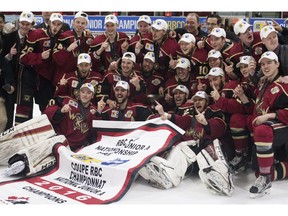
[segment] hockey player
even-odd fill
[[[132,50],[136,55],[137,56],[140,52],[142,49],[146,49],[144,47],[144,41],[150,40],[150,41],[152,40],[152,36],[151,27],[152,22],[150,17],[146,15],[141,15],[137,21],[137,28],[138,26],[137,33],[131,38],[130,43],[130,45],[132,49]],[[137,60],[137,64],[141,64],[141,62],[142,62],[140,57],[138,57]],[[155,64],[155,61],[154,62]]]
[[[95,37],[90,46],[90,51],[93,64],[93,69],[103,74],[107,71],[109,67],[111,62],[116,61],[121,58],[124,53],[128,51],[129,45],[129,37],[125,33],[117,31],[118,25],[118,19],[115,15],[111,14],[105,17],[104,26],[105,24],[105,32]]]
[[[142,101],[144,104],[151,105],[153,104],[155,99],[160,102],[163,98],[164,89],[163,87],[164,79],[162,75],[154,69],[155,59],[155,57],[154,52],[147,52],[140,67],[140,71],[142,75],[144,81],[146,85],[146,94],[143,94],[144,97]]]
[[[79,90],[83,83],[90,83],[94,86],[95,92],[95,96],[93,100],[92,101],[92,103],[97,103],[95,102],[101,99],[97,97],[101,90],[102,75],[100,73],[91,70],[92,66],[91,58],[89,54],[85,53],[81,53],[78,57],[77,64],[77,70],[66,74],[66,72],[63,76],[56,87],[55,96],[68,96],[77,99],[79,98]],[[94,101],[95,98],[96,101]]]
[[[143,44],[143,48],[137,56],[138,62],[142,62],[144,57],[147,52],[154,52],[155,58],[155,60],[154,69],[160,73],[164,78],[166,80],[174,74],[175,72],[169,68],[169,63],[171,58],[175,58],[175,51],[177,46],[177,42],[174,38],[170,38],[168,34],[168,25],[166,21],[162,19],[156,19],[151,26],[152,38],[152,40],[147,38],[146,40],[142,40]]]
[[[162,105],[158,103],[155,108],[158,112],[162,119],[169,119],[186,131],[183,138],[185,141],[179,143],[172,147],[168,153],[164,152],[164,157],[158,156],[152,157],[149,163],[142,168],[139,172],[139,174],[150,182],[154,186],[162,189],[166,189],[178,186],[185,176],[187,170],[190,165],[197,161],[199,168],[199,175],[204,184],[210,189],[230,196],[234,189],[230,173],[229,174],[228,166],[222,153],[221,147],[217,139],[224,135],[226,129],[226,125],[223,119],[223,113],[219,110],[214,110],[212,107],[208,106],[208,95],[203,91],[198,91],[193,97],[195,113],[195,116],[187,114],[182,116],[174,114],[168,114],[164,112]]]
[[[176,75],[173,76],[168,79],[165,84],[165,91],[164,89],[165,94],[164,99],[165,99],[165,103],[164,108],[166,111],[173,110],[175,107],[175,103],[174,103],[172,91],[179,85],[181,84],[186,86],[189,91],[189,98],[191,98],[197,91],[197,82],[193,75],[191,71],[191,66],[190,61],[186,58],[180,58],[177,60],[176,69]]]
[[[252,56],[256,61],[257,62],[260,58],[261,54],[263,54],[265,50],[264,44],[262,43],[259,32],[252,32],[250,24],[243,20],[238,20],[235,24],[233,28],[236,35],[239,37],[240,41],[234,44],[234,46],[228,51],[227,60],[225,61],[232,62],[229,64],[233,64],[233,72],[231,69],[230,73],[234,73],[237,77],[241,77],[240,69],[236,68],[236,64],[240,61],[240,57],[246,55]]]
[[[190,75],[192,79],[198,81],[195,83],[206,85],[207,89],[202,89],[199,87],[194,88],[193,95],[198,90],[203,90],[209,92],[209,84],[205,78],[205,75],[208,73],[209,69],[207,61],[208,53],[209,52],[204,49],[199,49],[196,45],[196,41],[195,37],[191,34],[190,33],[187,33],[183,34],[178,43],[178,48],[177,46],[176,52],[178,59],[182,57],[185,58],[189,59],[191,63],[191,75]],[[171,64],[170,67],[174,68]]]
[[[254,141],[256,148],[256,154],[259,170],[255,173],[258,177],[249,190],[251,198],[259,197],[269,193],[272,185],[272,181],[287,177],[288,164],[287,159],[287,140],[286,135],[288,132],[288,109],[287,111],[288,103],[287,93],[288,89],[288,84],[279,82],[279,61],[277,56],[274,52],[268,51],[263,53],[258,62],[260,63],[265,79],[263,83],[258,90],[255,104],[252,116],[247,121],[247,126],[249,130],[253,129]],[[249,105],[249,102],[246,97],[241,99],[245,106]],[[244,104],[244,98],[247,101]]]
[[[128,82],[120,80],[116,84],[114,88],[114,92],[116,100],[116,104],[115,108],[111,108],[107,106],[103,99],[98,102],[97,112],[96,115],[98,119],[106,120],[123,121],[144,121],[150,118],[153,114],[151,110],[145,105],[141,103],[137,103],[133,102],[129,99],[130,91],[130,87],[128,83]]]
[[[74,19],[72,24],[74,29],[63,32],[60,36],[56,47],[53,52],[53,58],[57,66],[57,73],[54,79],[55,85],[60,80],[64,73],[75,71],[77,68],[77,59],[80,53],[88,53],[89,49],[89,45],[93,38],[91,32],[85,29],[89,22],[88,15],[81,11],[80,11],[75,14]]]
[[[69,97],[58,98],[50,100],[49,107],[48,105],[44,112],[46,114],[53,125],[57,134],[65,135],[65,136],[69,142],[70,149],[73,151],[79,150],[81,148],[88,145],[94,141],[91,133],[92,123],[93,119],[95,119],[96,107],[91,104],[91,100],[93,99],[94,95],[94,86],[90,83],[85,83],[80,87],[79,100]]]
[[[53,49],[61,33],[61,28],[63,24],[63,16],[58,13],[53,13],[50,17],[48,29],[43,28],[34,30],[28,33],[25,47],[21,51],[20,61],[27,69],[22,72],[21,80],[21,84],[18,85],[18,99],[19,101],[17,105],[15,119],[15,124],[19,124],[31,118],[33,110],[33,98],[35,98],[35,103],[39,105],[40,111],[43,112],[51,98],[53,97],[55,89],[55,85],[53,81],[56,70],[56,65],[52,58]]]
[[[120,70],[118,66],[120,60],[112,62],[109,67],[108,71],[104,73],[102,82],[101,87],[101,91],[100,95],[105,97],[105,101],[111,108],[115,108],[116,100],[114,92],[114,88],[116,84],[119,80],[123,80],[129,83],[129,98],[134,101],[139,100],[145,95],[146,89],[146,85],[142,77],[142,75],[139,70],[135,70],[136,58],[135,54],[131,52],[127,52],[123,54],[121,59]]]

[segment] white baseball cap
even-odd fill
[[[114,88],[114,90],[118,87],[122,87],[123,89],[128,90],[130,89],[130,87],[128,83],[128,82],[121,80],[117,82]]]
[[[193,34],[189,33],[186,33],[182,35],[178,43],[181,43],[179,42],[183,41],[187,43],[191,43],[191,42],[195,43],[196,41],[196,40]]]
[[[147,52],[144,57],[144,59],[150,59],[154,64],[155,62],[155,56],[154,52]]]
[[[58,13],[52,13],[49,20],[52,22],[57,20],[63,23],[63,18],[62,14]]]
[[[80,87],[80,91],[82,88],[87,88],[92,92],[94,93],[94,86],[90,83],[85,83]]]
[[[251,25],[249,23],[244,20],[240,20],[236,22],[233,28],[234,28],[234,32],[237,36],[239,33],[245,33],[249,26],[250,27]]]
[[[137,21],[137,25],[140,24],[138,23],[142,21],[145,22],[150,25],[151,25],[152,22],[150,17],[147,15],[143,15],[139,17]]]
[[[207,60],[210,58],[222,58],[222,56],[221,52],[213,49],[209,51],[208,55]]]
[[[222,37],[226,38],[226,33],[224,29],[222,28],[213,28],[213,30],[211,32],[208,36],[214,35],[214,36],[218,38]]]
[[[267,26],[263,27],[260,31],[260,35],[261,41],[264,37],[265,38],[272,32],[276,32],[277,34],[277,32],[273,26]]]
[[[34,21],[34,14],[32,12],[28,11],[23,11],[20,15],[19,19],[20,23],[22,21],[26,21],[30,23],[33,23]]]
[[[162,30],[167,31],[168,29],[168,25],[166,21],[162,19],[157,19],[153,22],[152,27],[158,30]]]
[[[268,51],[264,52],[261,56],[261,57],[258,62],[259,63],[261,63],[261,60],[265,58],[272,60],[274,60],[278,62],[280,62],[278,60],[278,56],[272,51]]]
[[[91,58],[89,54],[85,53],[81,53],[81,55],[80,53],[77,60],[77,64],[80,64],[84,62],[87,63],[91,63]]]
[[[107,23],[112,22],[110,23],[118,24],[118,19],[115,15],[111,14],[107,15],[105,18],[104,25]]]
[[[183,69],[190,68],[190,61],[186,58],[179,58],[177,61],[177,63],[175,69],[180,67],[181,68],[185,68]]]
[[[74,17],[74,19],[81,17],[85,19],[87,21],[87,25],[89,23],[88,14],[84,12],[80,11],[76,13]]]
[[[136,63],[136,57],[134,53],[132,52],[125,52],[122,57],[122,61],[124,59],[130,60],[134,63]]]
[[[236,65],[237,68],[239,68],[241,63],[244,64],[249,65],[249,62],[254,58],[250,56],[242,56],[241,55],[240,60]]]
[[[184,85],[178,85],[177,87],[172,90],[173,95],[176,91],[177,90],[182,91],[182,92],[187,94],[188,95],[189,95],[189,91],[187,87]]]
[[[197,97],[208,100],[209,98],[206,92],[204,91],[198,91],[193,95],[192,100],[193,100]]]
[[[205,77],[206,79],[210,76],[224,76],[224,73],[222,69],[218,67],[213,67],[215,68],[211,68],[209,72]]]

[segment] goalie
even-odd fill
[[[168,119],[186,131],[183,137],[184,141],[172,147],[168,152],[163,152],[164,155],[154,156],[144,167],[139,170],[139,174],[148,181],[152,186],[164,189],[175,187],[183,180],[187,172],[188,168],[197,164],[199,168],[198,174],[200,178],[207,188],[222,194],[230,196],[232,195],[234,188],[230,172],[220,145],[221,138],[225,133],[226,127],[221,110],[217,109],[213,109],[213,105],[208,106],[209,102],[208,95],[203,91],[198,91],[192,98],[194,103],[195,115],[184,115],[168,114],[164,112],[162,105],[157,102],[156,109],[163,120]]]

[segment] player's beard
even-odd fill
[[[84,70],[84,72],[82,69],[81,73],[79,70],[80,77],[82,78],[86,78],[88,74],[88,71]]]

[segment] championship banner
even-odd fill
[[[53,151],[57,161],[57,165],[47,174],[44,175],[6,182],[0,183],[0,203],[5,204],[106,204],[118,201],[126,194],[137,175],[139,169],[145,165],[151,157],[162,152],[177,142],[180,138],[184,131],[170,121],[164,121],[158,118],[143,122],[102,121],[94,121],[93,126],[97,132],[97,142],[80,150],[76,153],[71,151],[63,145],[58,144],[54,146]]]

